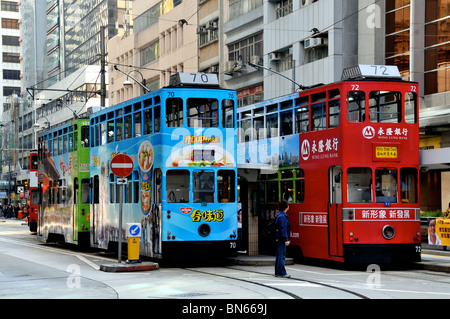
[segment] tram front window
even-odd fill
[[[347,183],[348,203],[372,203],[372,193],[371,188],[372,172],[370,168],[358,167],[348,168],[347,175]]]
[[[381,168],[375,171],[375,181],[376,199],[376,203],[387,203],[385,202],[393,203],[397,203],[397,169]]]
[[[190,184],[189,177],[190,179],[190,174],[188,170],[169,170],[166,174],[166,188],[167,192],[166,195],[166,199],[168,203],[178,203],[189,202]]]
[[[214,172],[212,171],[201,170],[197,170],[193,172],[193,190],[194,202],[202,202],[213,203],[214,201],[215,188],[214,177]]]

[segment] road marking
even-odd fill
[[[86,258],[80,255],[76,254],[75,256],[82,261],[94,268],[95,270],[99,270],[100,268],[101,267],[96,264],[92,262]]]

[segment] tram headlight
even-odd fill
[[[382,234],[385,239],[389,240],[393,239],[395,235],[395,231],[394,227],[390,225],[387,225],[383,227]]]
[[[210,235],[211,229],[209,225],[207,224],[201,224],[198,229],[198,232],[201,237],[206,237]]]

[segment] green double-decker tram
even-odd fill
[[[89,119],[77,119],[41,133],[39,137],[38,154],[39,163],[38,170],[38,183],[40,194],[37,236],[43,241],[59,241],[79,245],[89,245],[90,221],[89,205],[90,201],[90,184],[89,163],[90,159],[89,142]]]

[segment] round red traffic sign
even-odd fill
[[[134,167],[133,161],[131,157],[125,154],[117,154],[111,161],[110,166],[112,173],[118,177],[125,177],[129,176],[132,172]]]

